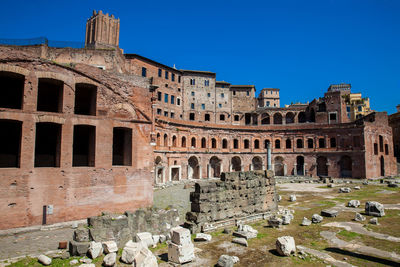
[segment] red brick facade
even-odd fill
[[[396,175],[396,169],[391,128],[386,113],[374,113],[350,123],[346,113],[344,99],[345,91],[329,91],[322,97],[304,105],[292,105],[285,108],[258,106],[254,85],[232,85],[227,82],[216,81],[216,74],[211,72],[178,70],[135,54],[122,54],[122,49],[88,49],[50,48],[43,45],[22,47],[0,46],[0,186],[0,229],[80,219],[99,214],[103,210],[119,212],[152,205],[154,183],[163,183],[174,180],[219,177],[222,171],[258,170],[267,168],[267,144],[272,144],[272,168],[277,176],[291,175],[368,178]],[[111,39],[108,45],[118,43]]]

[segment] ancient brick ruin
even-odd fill
[[[276,176],[288,176],[369,178],[395,175],[397,171],[394,155],[392,129],[388,124],[388,115],[383,112],[375,112],[352,121],[346,111],[346,98],[351,92],[351,85],[333,85],[320,97],[306,104],[296,104],[280,107],[279,94],[285,93],[276,88],[265,88],[257,98],[255,85],[235,85],[216,79],[216,73],[207,71],[180,70],[136,54],[125,54],[119,47],[119,18],[95,11],[87,23],[86,48],[51,47],[46,44],[22,46],[0,45],[0,202],[0,229],[69,221],[96,215],[105,210],[118,213],[152,205],[154,184],[162,184],[172,181],[221,177],[221,172],[231,172],[271,169]]]
[[[191,211],[186,214],[186,225],[192,232],[207,231],[213,230],[217,227],[229,226],[235,224],[237,220],[243,221],[257,219],[262,219],[270,212],[277,209],[277,203],[275,200],[275,181],[272,171],[249,171],[245,172],[238,172],[222,173],[220,181],[208,181],[200,182],[195,184],[195,191],[190,193],[191,207]]]

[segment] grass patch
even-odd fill
[[[346,237],[348,239],[353,239],[357,237],[362,236],[360,234],[353,232],[345,230],[343,230],[341,231],[337,234],[343,237]]]

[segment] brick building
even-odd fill
[[[0,229],[79,219],[98,214],[104,210],[119,212],[152,205],[152,185],[174,180],[219,177],[222,171],[259,170],[271,167],[276,175],[292,175],[366,178],[395,175],[396,171],[392,134],[386,113],[375,112],[351,122],[347,116],[345,97],[351,91],[341,86],[331,86],[323,96],[306,104],[280,107],[278,89],[264,89],[257,98],[254,85],[233,85],[228,82],[216,80],[216,73],[207,71],[178,70],[137,54],[126,54],[118,47],[119,33],[119,20],[101,12],[95,12],[87,22],[86,47],[81,49],[50,47],[46,45],[24,46],[0,46],[0,127],[0,174],[1,182],[0,207],[3,212],[0,216]],[[272,149],[271,166],[268,166],[267,147]],[[272,99],[269,107],[265,99]]]

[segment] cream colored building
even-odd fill
[[[368,97],[362,97],[361,93],[351,93],[347,95],[346,104],[346,109],[347,115],[351,121],[353,121],[371,113],[372,112],[370,108],[370,101]]]

